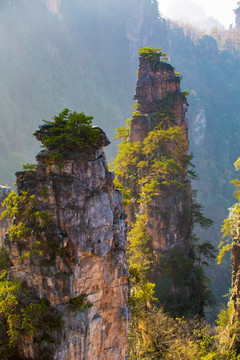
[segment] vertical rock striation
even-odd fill
[[[193,204],[191,184],[188,175],[189,171],[188,167],[191,163],[191,155],[188,155],[188,126],[185,114],[187,110],[187,92],[180,91],[180,75],[174,72],[174,68],[164,60],[166,56],[158,50],[147,47],[140,49],[140,62],[135,96],[136,104],[136,110],[132,116],[131,121],[127,121],[127,127],[118,129],[118,136],[124,138],[114,165],[117,178],[116,185],[123,188],[130,232],[129,238],[130,246],[130,269],[132,276],[144,258],[146,262],[139,271],[143,279],[134,278],[135,283],[148,280],[155,284],[155,295],[172,316],[183,316],[191,314],[203,316],[203,309],[206,303],[205,296],[206,283],[203,272],[196,264],[198,253],[197,245],[192,240],[194,206],[199,208],[199,204]],[[194,176],[194,172],[189,173]]]
[[[229,338],[230,348],[236,350],[238,354],[240,351],[240,343],[238,334],[239,330],[240,312],[240,250],[240,233],[239,210],[239,203],[236,203],[233,207],[229,209],[229,217],[226,219],[228,224],[229,228],[227,235],[230,235],[232,239],[231,250],[232,279],[231,298],[229,304],[231,304],[232,308],[230,312],[230,323],[228,327],[230,340]]]
[[[18,193],[27,191],[34,195],[38,210],[51,213],[51,220],[47,231],[37,232],[32,230],[31,235],[20,240],[5,238],[5,245],[13,265],[9,278],[19,280],[37,297],[41,299],[46,298],[52,308],[62,315],[64,325],[61,334],[57,334],[57,344],[36,343],[33,338],[25,336],[18,347],[22,359],[33,359],[78,360],[121,360],[125,359],[127,339],[128,309],[128,272],[126,260],[126,245],[124,211],[122,204],[122,197],[113,187],[113,174],[108,170],[102,146],[106,146],[109,142],[103,132],[98,147],[65,154],[61,170],[49,159],[50,150],[44,150],[37,155],[38,164],[36,171],[17,172]],[[34,252],[29,256],[24,256],[36,239],[44,256]],[[82,300],[82,309],[74,309],[74,299]],[[47,132],[47,125],[37,132],[37,137],[41,140],[42,132]]]
[[[4,246],[3,245],[3,241],[7,230],[11,225],[12,221],[7,218],[2,218],[4,219],[0,219],[0,247]],[[4,209],[2,205],[3,201],[6,199],[9,194],[11,190],[12,189],[6,186],[1,186],[0,184],[0,215],[4,210]]]
[[[231,260],[232,270],[232,295],[231,299],[233,303],[233,307],[234,309],[232,319],[232,323],[239,321],[240,317],[239,297],[240,291],[240,253],[239,236],[238,239],[233,239],[232,252]]]
[[[140,53],[140,60],[136,93],[134,98],[137,102],[137,114],[133,116],[131,123],[130,134],[130,141],[134,142],[138,141],[142,143],[149,133],[159,126],[163,128],[177,126],[181,128],[185,138],[188,144],[188,126],[185,114],[187,110],[187,102],[185,94],[180,91],[180,76],[174,73],[174,68],[169,64],[160,60],[161,53],[154,52],[153,54]],[[192,229],[192,218],[191,214],[192,198],[191,186],[185,171],[180,180],[184,185],[183,189],[165,191],[158,196],[155,196],[147,206],[148,225],[147,226],[148,232],[151,238],[151,244],[153,252],[160,255],[166,251],[168,251],[177,246],[188,255],[190,243],[190,236]],[[135,212],[137,206],[135,202]]]

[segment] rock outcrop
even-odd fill
[[[232,323],[234,323],[240,319],[239,297],[240,289],[240,247],[238,237],[237,242],[235,238],[234,240],[232,250],[231,264],[232,266],[232,295],[231,299],[233,303],[234,313],[233,311]]]
[[[232,240],[231,258],[232,274],[232,282],[230,303],[232,307],[231,311],[229,312],[231,315],[230,319],[230,323],[228,327],[229,331],[229,338],[230,336],[229,342],[231,348],[237,350],[238,354],[240,351],[240,343],[238,335],[238,326],[240,319],[240,305],[239,307],[240,299],[240,239],[240,231],[239,212],[237,207],[233,206],[234,207],[230,208],[229,217],[231,224],[230,228],[233,230],[231,234]]]
[[[185,114],[187,110],[187,100],[185,94],[180,91],[180,76],[174,73],[174,68],[169,64],[160,60],[160,52],[151,54],[140,53],[140,59],[136,92],[134,98],[137,102],[137,114],[133,116],[131,123],[130,134],[130,141],[134,142],[138,141],[142,143],[149,133],[162,123],[163,128],[176,126],[180,127],[188,144],[188,126]],[[172,189],[154,197],[147,207],[148,223],[148,232],[151,238],[151,244],[153,252],[160,255],[176,246],[180,248],[188,255],[190,242],[190,236],[192,228],[192,219],[191,215],[192,197],[191,187],[186,173],[180,178],[185,188],[174,191]],[[138,205],[134,203],[134,212],[136,213]]]
[[[19,347],[19,358],[24,359],[87,360],[124,360],[126,354],[128,315],[128,270],[126,260],[126,228],[121,194],[113,187],[113,173],[109,172],[102,147],[108,144],[106,136],[102,131],[99,147],[87,148],[77,152],[64,154],[63,161],[61,169],[55,165],[49,156],[52,150],[44,150],[37,155],[38,162],[36,171],[17,172],[17,186],[19,194],[26,191],[35,196],[38,211],[50,214],[50,222],[47,226],[47,230],[38,231],[32,230],[30,236],[10,241],[6,235],[4,244],[13,265],[10,272],[9,280],[18,279],[38,298],[45,299],[62,317],[64,324],[62,331],[57,335],[57,342],[46,347],[46,343],[37,344],[32,337],[24,336]],[[73,310],[74,299],[80,299],[85,304],[81,310]],[[40,244],[38,249],[29,256],[25,256],[33,244]],[[36,134],[42,140],[41,133],[49,130],[46,126]],[[41,249],[42,255],[37,251]]]
[[[187,92],[180,90],[180,74],[174,72],[174,68],[166,61],[165,56],[160,50],[147,47],[140,49],[140,62],[135,96],[136,104],[136,110],[125,128],[118,129],[118,136],[123,138],[115,164],[115,168],[117,179],[116,184],[124,189],[126,209],[128,216],[130,250],[130,260],[131,270],[138,266],[146,254],[151,261],[151,265],[147,264],[142,271],[143,281],[147,279],[155,284],[155,295],[170,313],[174,316],[182,316],[192,314],[203,316],[203,307],[206,302],[199,289],[205,286],[201,282],[204,277],[200,278],[195,262],[196,256],[195,245],[192,241],[193,215],[193,207],[191,183],[188,176],[191,157],[188,153],[188,125],[185,115],[187,108]]]
[[[3,241],[7,230],[11,225],[12,223],[12,221],[7,218],[2,218],[4,219],[0,219],[0,247],[4,246],[3,245]],[[4,208],[2,206],[3,201],[6,199],[9,194],[11,190],[11,188],[6,186],[1,186],[0,184],[0,215],[4,210]]]

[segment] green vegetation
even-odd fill
[[[170,194],[182,195],[184,200],[188,195],[189,185],[187,179],[188,167],[192,165],[192,155],[188,155],[188,142],[184,134],[183,129],[176,125],[172,109],[177,101],[182,97],[182,93],[174,93],[166,92],[165,97],[159,103],[159,111],[148,115],[151,130],[142,142],[129,142],[129,134],[130,122],[128,118],[125,130],[121,128],[117,130],[117,138],[122,137],[123,141],[119,146],[119,152],[114,162],[115,180],[115,186],[123,191],[125,204],[130,208],[130,216],[129,251],[128,249],[132,287],[131,294],[134,307],[137,303],[136,299],[145,299],[146,304],[155,297],[172,316],[194,315],[203,316],[203,310],[206,305],[213,302],[211,292],[208,288],[208,280],[202,269],[214,256],[214,247],[207,241],[201,243],[196,235],[188,239],[191,244],[189,256],[182,250],[178,248],[160,255],[153,253],[151,239],[147,233],[148,211],[153,206],[153,202],[160,203],[165,201]],[[194,200],[191,207],[186,203],[183,208],[180,222],[177,226],[187,229],[186,235],[192,227],[192,222],[207,229],[213,222],[202,214],[203,207]],[[176,226],[171,221],[171,214],[177,210],[169,208],[163,215],[167,227]],[[192,177],[196,178],[194,171],[190,170]],[[147,54],[153,50],[146,49]],[[184,99],[188,93],[184,92]],[[161,212],[160,207],[157,211]]]
[[[191,318],[182,318],[170,317],[162,308],[151,306],[143,307],[138,311],[137,316],[133,316],[130,326],[129,341],[129,360],[146,360],[159,358],[169,360],[176,360],[180,359],[193,360],[240,360],[240,350],[239,346],[240,340],[240,328],[239,321],[236,317],[236,309],[239,305],[236,300],[230,299],[227,309],[222,309],[216,321],[217,325],[215,326],[207,324],[202,320]],[[206,301],[209,294],[206,285],[206,278],[202,270],[203,259],[214,257],[214,248],[207,242],[200,244],[196,238],[193,243],[193,247],[191,251],[191,257],[189,258],[179,249],[175,249],[165,257],[161,270],[163,273],[162,281],[167,284],[161,286],[166,294],[170,281],[170,288],[172,279],[169,275],[174,274],[175,278],[173,283],[180,285],[182,291],[184,291],[184,286],[190,286],[199,292],[192,304],[201,307],[196,301],[197,298]],[[239,212],[240,188],[240,181],[237,179],[232,181],[237,188],[235,194],[238,201],[230,210],[228,218],[224,222],[222,231],[227,238],[226,243],[222,242],[219,257],[219,261],[221,261],[227,250],[232,248],[232,244],[239,245],[239,235],[238,230],[240,214]],[[202,215],[202,207],[197,203],[194,207],[194,218],[201,226],[206,227],[210,226],[210,221]],[[174,306],[178,309],[185,305],[184,300],[180,295]],[[174,300],[170,295],[166,301],[168,313],[169,313],[169,303]],[[240,157],[235,163],[236,170],[240,170]],[[199,277],[203,277],[202,281],[197,281],[198,289],[194,283]],[[188,303],[188,307],[191,313],[190,303]],[[156,288],[155,295],[159,295]],[[186,284],[189,280],[192,284]],[[194,263],[190,260],[194,258]],[[193,312],[197,312],[195,308]],[[140,231],[138,228],[138,235]]]
[[[48,187],[46,186],[41,186],[39,192],[40,196],[42,196],[44,200],[48,199],[48,194],[49,196],[48,191]]]
[[[28,240],[22,250],[23,253],[22,258],[29,258],[34,255],[36,255],[41,258],[46,251],[56,256],[56,255],[63,256],[63,252],[60,246],[61,239],[59,239],[51,220],[53,216],[49,211],[43,210],[40,201],[36,199],[36,196],[29,190],[25,191],[21,191],[18,196],[14,191],[10,192],[8,196],[3,202],[3,207],[5,208],[0,217],[2,219],[7,217],[14,221],[12,225],[7,230],[10,241],[20,241],[28,238]],[[48,186],[41,186],[39,190],[39,196],[46,200],[48,199]]]
[[[134,51],[136,43],[132,41],[131,31],[125,31],[129,24],[134,24],[140,12],[142,21],[139,30],[139,46],[143,46],[146,37],[153,48],[162,47],[171,54],[171,61],[184,77],[184,87],[192,90],[189,99],[190,106],[188,114],[190,129],[190,144],[195,156],[196,171],[201,175],[201,181],[197,184],[199,201],[205,206],[206,213],[214,219],[215,226],[208,230],[208,237],[214,245],[218,245],[218,230],[223,220],[227,215],[227,209],[232,206],[232,186],[228,183],[234,176],[232,164],[239,154],[240,110],[239,103],[240,89],[239,32],[235,29],[222,31],[217,28],[212,29],[211,36],[201,34],[193,26],[172,24],[159,15],[156,1],[145,1],[141,3],[137,0],[123,1],[102,0],[100,13],[97,1],[70,0],[62,6],[62,20],[49,14],[43,2],[32,1],[16,2],[5,2],[0,18],[4,33],[0,46],[1,60],[0,68],[1,78],[0,86],[1,100],[1,152],[0,159],[2,184],[14,182],[13,173],[27,161],[33,161],[32,154],[36,153],[37,147],[31,140],[32,125],[37,126],[40,117],[46,118],[64,105],[98,115],[98,122],[103,128],[107,128],[109,137],[113,136],[114,129],[127,116],[135,84],[135,71],[137,67],[137,58]],[[213,281],[213,290],[218,302],[225,301],[221,296],[229,291],[231,273],[228,259],[223,261],[221,267],[210,266],[208,275]],[[204,110],[208,129],[198,133],[195,121],[202,108]],[[126,202],[134,201],[135,193],[130,196],[128,191]],[[63,24],[66,30],[63,37]],[[201,238],[205,236],[198,230]],[[114,147],[110,154],[114,156]]]
[[[196,180],[196,173],[187,167],[192,166],[192,155],[188,155],[188,142],[182,128],[176,125],[173,110],[175,104],[180,98],[186,101],[187,92],[179,93],[173,93],[166,92],[164,99],[159,102],[159,110],[147,116],[149,131],[142,143],[129,141],[130,120],[127,120],[126,128],[117,129],[117,138],[122,138],[117,157],[114,162],[114,168],[116,176],[115,186],[127,193],[126,203],[130,219],[128,239],[128,254],[131,286],[130,301],[132,316],[130,325],[128,355],[130,360],[146,359],[146,360],[159,358],[164,359],[237,359],[235,352],[227,352],[226,348],[219,349],[217,341],[217,330],[211,327],[207,328],[202,320],[205,306],[213,303],[212,293],[209,289],[209,281],[203,270],[203,266],[208,264],[209,260],[215,258],[215,249],[208,241],[200,242],[199,238],[193,234],[189,237],[190,247],[189,255],[177,246],[168,251],[158,253],[152,249],[151,228],[148,224],[151,211],[155,204],[163,202],[172,194],[183,195],[183,206],[181,218],[181,226],[191,231],[193,223],[207,229],[213,222],[202,214],[203,207],[196,200],[195,195],[191,206],[185,200],[189,193],[188,174]],[[158,209],[167,228],[174,226],[168,212],[172,214],[177,210],[172,205],[166,210]],[[155,50],[146,49],[142,52],[148,56],[153,56]],[[133,118],[138,116],[147,117],[140,113],[133,113]],[[190,319],[196,316],[195,320]]]
[[[220,242],[219,247],[220,249],[218,257],[218,263],[221,263],[223,259],[226,255],[232,248],[232,246],[235,242],[238,246],[239,244],[239,230],[240,208],[240,181],[239,179],[235,179],[231,181],[235,186],[236,187],[235,196],[238,201],[238,202],[234,204],[230,209],[229,207],[229,214],[227,218],[225,219],[222,228],[223,237],[226,238]],[[236,170],[240,172],[240,158],[238,158],[236,162],[234,164]]]
[[[87,116],[83,113],[72,112],[68,109],[64,109],[59,115],[53,117],[54,121],[50,121],[42,120],[49,126],[47,130],[41,134],[41,138],[43,143],[46,148],[53,150],[53,152],[50,156],[56,164],[60,167],[62,166],[63,154],[67,152],[73,152],[80,151],[84,149],[87,150],[93,147],[97,146],[99,138],[99,129],[93,127],[92,122],[93,116]]]
[[[34,194],[29,191],[23,191],[18,195],[12,190],[4,201],[2,206],[6,208],[1,215],[1,218],[8,217],[12,220],[14,219],[14,222],[8,230],[10,240],[16,239],[20,240],[24,238],[31,238],[28,250],[26,250],[24,256],[29,258],[32,254],[43,255],[43,250],[41,246],[42,233],[51,233],[51,221],[52,215],[47,211],[42,211],[39,206]],[[34,232],[35,236],[33,237],[30,235]]]
[[[145,307],[146,304],[153,300],[157,300],[154,296],[154,290],[155,284],[149,281],[149,277],[153,263],[153,255],[151,250],[150,239],[146,231],[146,226],[147,218],[146,213],[138,216],[134,225],[128,236],[129,246],[128,248],[129,266],[131,289],[130,298],[130,303],[135,314],[135,316],[138,316],[141,309]]]
[[[168,59],[167,54],[161,52],[161,48],[157,48],[145,47],[144,48],[140,48],[138,52],[140,55],[144,55],[145,58],[149,59],[153,62],[156,63],[157,61],[158,63],[162,56],[162,59],[167,61]]]
[[[188,111],[190,144],[194,157],[197,173],[201,175],[201,181],[197,183],[199,201],[204,204],[207,216],[213,216],[215,226],[210,229],[208,235],[214,245],[218,245],[218,230],[227,214],[227,209],[233,205],[232,196],[232,186],[228,182],[235,176],[232,164],[239,154],[238,137],[240,130],[239,116],[240,112],[239,98],[240,94],[239,51],[239,33],[236,28],[224,31],[215,27],[208,36],[189,25],[174,25],[159,15],[157,1],[145,0],[141,3],[137,0],[120,1],[102,0],[100,12],[98,1],[70,0],[61,6],[62,17],[52,16],[43,1],[5,2],[0,18],[5,34],[0,45],[1,62],[0,67],[1,78],[0,87],[1,99],[0,122],[1,134],[0,140],[1,144],[0,164],[1,168],[1,184],[11,184],[14,180],[14,172],[22,167],[23,163],[34,161],[33,155],[39,150],[31,138],[32,129],[37,127],[40,118],[48,119],[51,114],[55,114],[65,107],[78,110],[83,109],[86,114],[94,114],[98,124],[106,130],[110,140],[114,135],[114,128],[121,125],[123,119],[128,117],[136,81],[135,72],[138,66],[138,57],[135,49],[144,46],[146,37],[152,49],[163,48],[167,53],[171,53],[171,62],[181,74],[184,74],[183,87],[192,90],[188,100],[190,106]],[[230,283],[229,261],[225,261],[220,267],[211,265],[208,274],[213,280],[213,290],[219,302],[228,290]],[[207,130],[196,125],[196,119],[203,108],[206,119]],[[108,157],[115,157],[116,149],[113,144],[108,150]],[[132,36],[134,27],[139,25],[138,38],[134,40]],[[63,34],[63,26],[67,29]],[[8,44],[18,44],[12,47]]]
[[[70,302],[72,309],[73,312],[83,312],[87,310],[87,309],[92,307],[93,305],[87,300],[86,296],[85,296],[81,294],[82,295],[80,295],[76,297],[71,299]]]
[[[170,127],[166,130],[156,127],[153,131],[149,132],[147,137],[143,141],[142,153],[144,160],[139,163],[139,169],[142,176],[139,180],[139,184],[143,184],[140,196],[142,202],[150,203],[154,197],[159,195],[163,192],[179,189],[183,189],[184,185],[184,174],[192,156],[187,155],[188,144],[183,134],[182,129],[176,126],[177,127]]]
[[[0,273],[1,273],[5,270],[9,270],[11,266],[11,263],[7,252],[5,248],[1,247],[0,248]]]
[[[129,360],[153,360],[157,359],[170,360],[239,360],[240,356],[233,350],[220,341],[222,336],[223,326],[222,315],[217,328],[213,327],[203,322],[201,323],[194,319],[191,320],[183,318],[172,318],[165,314],[161,308],[152,307],[148,309],[143,310],[141,320],[133,318],[130,326],[129,339],[129,353],[128,351]]]
[[[197,239],[192,239],[189,257],[180,249],[176,247],[172,251],[165,254],[161,264],[155,270],[160,272],[161,276],[157,282],[155,295],[163,306],[164,310],[173,317],[180,316],[192,317],[192,316],[196,315],[202,319],[204,316],[204,308],[208,305],[213,305],[213,297],[211,292],[209,289],[209,280],[206,276],[203,269],[203,265],[206,265],[206,260],[214,258],[214,248],[207,242],[203,244],[199,244]],[[171,293],[173,288],[175,289],[175,294]],[[192,295],[188,296],[189,290],[191,294]]]
[[[54,343],[55,340],[51,334],[52,332],[56,331],[60,332],[63,326],[63,322],[60,314],[57,314],[56,310],[52,309],[46,299],[41,300],[34,297],[23,285],[19,280],[8,280],[8,270],[10,269],[11,263],[5,249],[1,248],[0,251],[0,322],[1,326],[0,333],[0,357],[4,360],[11,360],[20,355],[18,352],[18,345],[21,344],[22,340],[27,338],[31,339],[34,338],[37,343],[45,342]]]
[[[232,255],[232,266],[233,270],[232,274],[233,286],[233,293],[230,300],[228,304],[228,308],[226,311],[222,311],[219,316],[219,320],[220,324],[223,328],[223,332],[222,341],[228,344],[230,348],[232,348],[236,350],[239,355],[240,353],[240,325],[238,317],[239,305],[239,293],[237,289],[236,290],[239,257],[238,252],[240,244],[239,230],[240,212],[240,180],[235,178],[232,182],[236,188],[235,195],[237,202],[229,210],[229,215],[224,221],[222,228],[222,232],[225,239],[220,242],[219,248],[218,263],[221,263],[229,250],[233,250]],[[240,157],[234,164],[237,171],[240,171]]]
[[[26,171],[36,171],[36,169],[37,165],[32,163],[26,163],[28,164],[23,164],[23,170]]]

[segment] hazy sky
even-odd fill
[[[175,3],[179,9],[180,4],[187,3],[191,2],[196,4],[196,13],[194,10],[194,16],[198,16],[202,15],[204,11],[206,17],[210,17],[210,16],[215,18],[227,28],[228,28],[231,23],[234,23],[235,17],[234,12],[233,14],[233,9],[237,7],[237,2],[240,0],[159,0],[159,6],[160,12],[164,17],[175,18],[176,20],[177,15],[175,10],[173,9],[177,7],[172,4]],[[183,4],[182,11],[186,9],[186,14],[191,15],[189,12],[189,7]],[[194,9],[191,5],[191,13]],[[202,9],[199,8],[201,5]]]

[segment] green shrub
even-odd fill
[[[75,312],[83,312],[89,308],[91,308],[93,306],[87,299],[85,295],[79,295],[74,298],[73,297],[70,301],[71,307],[72,305],[72,310]]]
[[[21,343],[21,339],[27,337],[34,338],[36,342],[46,341],[44,334],[48,334],[50,341],[54,343],[54,339],[51,334],[52,331],[56,331],[60,332],[63,326],[63,321],[60,314],[57,313],[56,310],[52,309],[46,299],[42,299],[42,300],[34,298],[21,283],[22,282],[16,280],[10,281],[7,280],[7,273],[3,273],[0,279],[0,322],[1,326],[0,335],[0,353],[1,359],[12,359],[12,354],[16,353],[17,346]]]
[[[49,121],[43,120],[49,126],[47,130],[41,134],[41,140],[46,148],[53,150],[53,152],[50,156],[57,164],[60,168],[62,165],[63,154],[66,152],[73,152],[80,151],[84,149],[90,149],[97,145],[99,139],[100,133],[99,129],[93,127],[92,122],[93,116],[86,116],[83,112],[79,113],[73,111],[73,112],[68,109],[64,109],[59,115],[53,117],[53,121]],[[35,135],[39,132],[37,131],[33,134]]]
[[[0,274],[2,271],[6,271],[9,270],[11,266],[11,262],[10,261],[9,256],[5,248],[1,247],[0,248]]]
[[[34,253],[41,256],[44,254],[40,248],[41,243],[40,241],[42,232],[45,231],[47,234],[51,228],[51,219],[53,215],[47,211],[43,211],[39,209],[39,205],[35,198],[35,195],[28,191],[22,191],[18,196],[13,190],[4,201],[3,205],[5,208],[0,218],[9,217],[12,221],[14,218],[14,222],[8,230],[10,240],[27,238],[34,232],[35,237],[31,237],[32,240],[29,245],[29,251],[26,252],[25,256],[30,257]],[[45,195],[45,188],[44,193]]]

